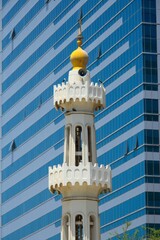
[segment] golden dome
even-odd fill
[[[77,39],[78,48],[75,50],[74,50],[70,56],[70,60],[73,66],[74,71],[76,69],[82,69],[80,68],[86,69],[86,66],[88,62],[88,55],[86,51],[85,51],[81,48],[82,42],[82,36],[80,35],[79,34],[77,38],[78,40]]]

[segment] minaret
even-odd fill
[[[56,109],[65,110],[65,130],[64,153],[64,158],[62,166],[61,165],[49,167],[49,188],[52,193],[56,191],[62,194],[62,217],[61,240],[100,240],[100,230],[98,204],[98,195],[105,192],[111,191],[111,170],[109,166],[104,167],[102,164],[99,168],[96,159],[96,144],[94,118],[94,111],[105,107],[105,90],[103,85],[94,84],[90,78],[90,74],[86,67],[88,60],[88,54],[81,48],[82,44],[82,39],[81,22],[77,39],[78,48],[72,52],[70,58],[73,68],[69,73],[68,81],[57,86],[54,86],[54,105]]]

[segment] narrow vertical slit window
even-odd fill
[[[12,41],[15,37],[16,33],[15,34],[15,29],[12,29],[11,33],[10,34],[10,38]]]
[[[82,215],[77,215],[75,221],[75,231],[76,235],[75,233],[76,237],[76,240],[83,240],[83,219]]]
[[[69,226],[69,217],[66,215],[63,219],[63,238],[64,240],[68,240],[69,238],[69,228],[68,230]]]
[[[42,104],[42,96],[40,96],[38,100],[38,108],[40,108]]]
[[[92,146],[91,148],[92,145],[91,138],[92,140],[91,135],[91,127],[88,126],[87,128],[88,140],[88,161],[91,162],[92,162]]]
[[[10,150],[12,153],[16,148],[15,140],[13,140],[10,145],[9,151]]]
[[[11,34],[10,32],[11,45],[13,51],[13,41],[16,35],[15,29],[12,29]]]
[[[98,49],[97,60],[101,58],[102,52],[101,53],[101,48],[100,45]]]
[[[70,127],[69,125],[66,129],[66,162],[68,166],[69,164],[69,159],[70,145]]]
[[[75,129],[75,165],[78,166],[79,166],[79,163],[82,162],[82,128],[81,126],[77,126]]]
[[[95,228],[95,223],[94,216],[90,216],[90,240],[93,240],[94,238],[95,233],[96,235]]]
[[[127,156],[129,152],[129,149],[128,142],[126,142],[125,151],[124,156]]]
[[[10,145],[9,151],[11,152],[11,161],[13,164],[13,153],[16,148],[16,145],[15,140],[13,140]]]
[[[135,143],[134,150],[137,150],[139,145],[138,141],[138,137],[136,135]]]

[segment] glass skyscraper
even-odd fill
[[[0,57],[1,65],[0,72],[1,86],[0,103],[1,107],[0,122],[0,134],[1,160],[0,165],[1,217],[0,240],[16,240],[20,239],[33,240],[60,240],[61,212],[61,195],[52,195],[48,189],[48,167],[57,164],[62,164],[63,158],[64,132],[64,114],[57,111],[53,108],[53,85],[57,84],[68,78],[68,73],[71,68],[69,56],[76,47],[76,40],[78,25],[78,19],[81,18],[83,23],[83,48],[89,53],[89,62],[88,66],[93,82],[102,81],[106,90],[106,108],[102,111],[95,114],[97,150],[97,160],[99,164],[110,164],[112,171],[112,192],[99,197],[101,239],[105,240],[113,236],[115,231],[122,232],[122,226],[127,222],[131,222],[129,234],[138,228],[142,230],[141,226],[160,228],[160,172],[159,135],[160,123],[159,114],[160,108],[160,0],[24,0],[0,0]]]

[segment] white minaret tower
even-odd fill
[[[54,86],[54,105],[56,109],[65,110],[65,117],[66,123],[65,128],[64,157],[63,164],[49,168],[49,188],[52,193],[56,191],[62,194],[62,219],[61,240],[100,240],[100,235],[99,215],[98,206],[98,195],[101,193],[111,191],[111,170],[109,166],[104,167],[103,164],[99,167],[96,161],[96,143],[95,136],[94,111],[105,107],[105,90],[103,85],[94,84],[90,79],[90,74],[86,67],[88,60],[88,55],[81,47],[82,43],[81,24],[77,40],[78,48],[71,54],[70,58],[73,68],[69,73],[68,82],[62,83],[62,85]]]

